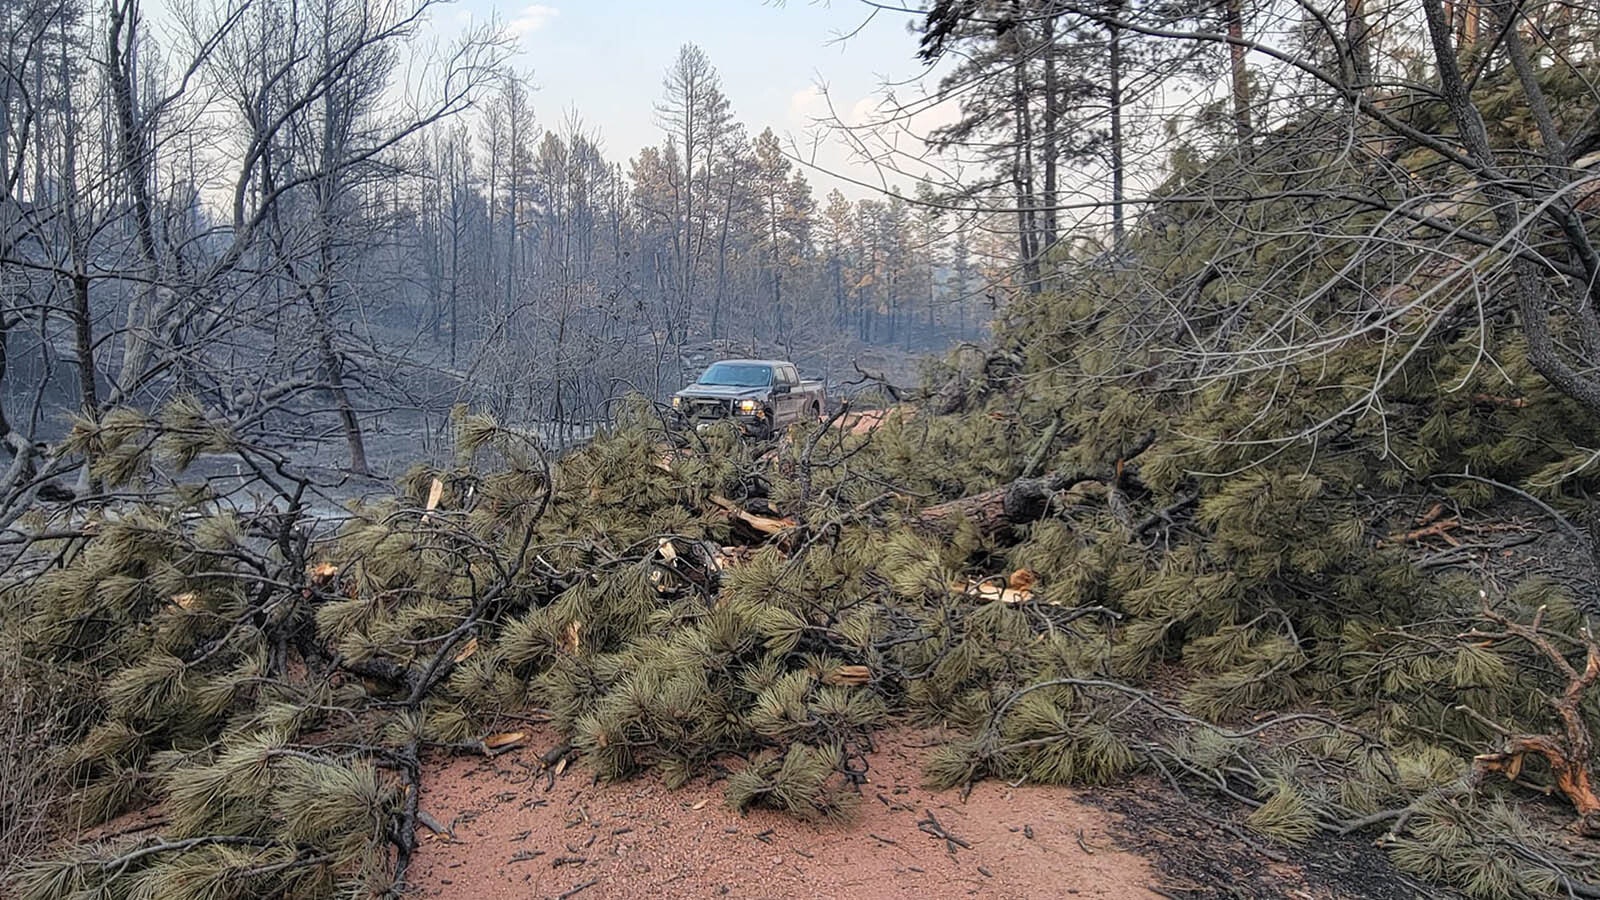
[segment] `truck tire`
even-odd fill
[[[820,404],[814,401],[810,408],[810,414],[813,419],[820,421],[822,418]]]

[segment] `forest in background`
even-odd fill
[[[981,284],[1001,301],[989,336],[925,363],[920,383],[864,375],[886,412],[841,408],[765,447],[720,430],[681,435],[649,391],[624,398],[594,440],[566,453],[484,409],[455,410],[456,456],[411,468],[390,495],[355,504],[334,530],[308,511],[326,489],[250,419],[196,388],[138,402],[111,394],[61,442],[14,448],[0,626],[10,701],[5,838],[30,860],[7,873],[23,897],[399,895],[427,805],[426,768],[439,754],[490,754],[536,717],[562,736],[545,765],[576,756],[600,777],[717,778],[728,803],[826,820],[849,817],[873,734],[892,722],[942,727],[951,739],[927,760],[930,783],[1119,784],[1141,775],[1172,804],[1198,802],[1273,848],[1375,841],[1389,861],[1375,876],[1423,896],[1600,897],[1600,799],[1592,782],[1600,645],[1594,633],[1600,445],[1599,10],[1572,3],[1223,4],[945,0],[907,11],[925,58],[943,63],[931,92],[961,114],[925,138],[959,179],[924,178],[906,206],[969,219],[1008,245]],[[711,314],[717,271],[706,266],[661,283],[662,335]],[[836,122],[885,173],[917,168],[895,140],[922,101],[908,101],[875,126]],[[242,304],[241,295],[175,289],[174,266],[125,280],[151,302]],[[77,827],[160,804],[157,832],[76,844]],[[274,241],[248,255],[232,230],[207,271],[273,272]],[[189,468],[202,458],[234,459],[246,489],[230,493]],[[272,235],[246,172],[235,219]],[[334,232],[313,215],[293,218],[312,248]],[[271,178],[318,179],[286,162]]]
[[[28,0],[0,9],[5,78],[0,79],[0,305],[0,436],[13,451],[61,436],[69,416],[190,396],[257,435],[341,442],[349,470],[367,471],[365,434],[390,416],[404,432],[423,410],[437,423],[455,401],[564,434],[593,425],[628,390],[667,394],[718,352],[790,355],[817,378],[853,378],[850,357],[883,346],[893,362],[981,334],[995,305],[984,289],[983,232],[896,195],[850,201],[837,191],[818,197],[770,128],[753,134],[731,109],[711,60],[692,44],[664,63],[662,94],[637,110],[660,125],[661,142],[624,161],[610,158],[576,111],[535,111],[535,85],[511,66],[509,36],[488,24],[441,48],[426,38],[436,2],[202,3],[177,7],[156,24],[135,0],[100,7],[75,0]]]

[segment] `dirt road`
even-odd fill
[[[949,897],[1153,899],[1156,876],[1147,860],[1115,847],[1109,833],[1116,814],[1079,802],[1070,789],[979,783],[964,803],[955,791],[933,792],[921,786],[920,765],[930,738],[919,732],[898,732],[880,738],[857,814],[845,825],[810,824],[762,810],[741,816],[725,806],[719,785],[698,781],[674,792],[652,777],[600,786],[582,765],[568,770],[552,784],[539,771],[539,754],[557,742],[552,734],[534,734],[524,747],[490,760],[463,758],[438,762],[425,782],[422,808],[455,833],[455,840],[425,832],[411,874],[420,896],[448,898],[579,898],[583,900],[641,897],[932,899]],[[917,824],[931,819],[959,842],[941,840]]]

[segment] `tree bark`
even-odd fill
[[[112,5],[107,43],[107,67],[117,124],[116,150],[126,183],[143,277],[135,291],[128,312],[123,359],[116,387],[121,400],[138,388],[145,376],[146,364],[152,352],[158,313],[156,307],[159,261],[155,237],[153,205],[149,194],[150,162],[145,143],[144,125],[137,110],[135,60],[141,16],[137,0],[120,0]]]
[[[1345,35],[1347,59],[1351,88],[1364,91],[1370,88],[1373,76],[1369,40],[1370,25],[1367,19],[1364,0],[1345,0]]]
[[[919,523],[926,527],[946,526],[960,519],[968,520],[984,535],[993,535],[1015,526],[1028,524],[1044,517],[1048,513],[1052,495],[1084,482],[1100,480],[1097,476],[1080,471],[1033,478],[1021,478],[1001,487],[924,509],[919,518]]]
[[[1123,104],[1122,73],[1122,40],[1120,27],[1109,26],[1109,81],[1111,173],[1112,181],[1112,250],[1114,255],[1120,255],[1124,244],[1124,145],[1122,123]],[[1118,0],[1113,9],[1113,15],[1122,15],[1122,3]]]
[[[1042,143],[1043,186],[1042,201],[1043,210],[1042,241],[1045,250],[1054,245],[1058,235],[1058,174],[1059,138],[1057,132],[1060,121],[1061,99],[1059,95],[1055,41],[1055,16],[1046,16],[1041,24],[1041,40],[1044,65],[1044,81],[1045,101]],[[930,312],[930,330],[933,324]]]
[[[1246,63],[1246,50],[1243,44],[1243,29],[1242,0],[1226,0],[1226,20],[1227,34],[1230,39],[1230,67],[1234,124],[1240,155],[1248,159],[1253,137],[1253,126],[1250,109],[1248,74]]]

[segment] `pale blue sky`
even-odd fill
[[[652,108],[662,94],[662,76],[684,42],[699,44],[717,68],[736,115],[754,135],[767,126],[808,146],[805,136],[811,117],[826,115],[827,105],[817,94],[816,85],[826,83],[835,109],[848,120],[859,121],[875,103],[883,80],[901,81],[923,72],[906,14],[878,13],[856,0],[765,2],[761,0],[659,0],[463,0],[438,12],[435,27],[445,34],[471,20],[482,21],[495,15],[517,36],[520,50],[513,65],[531,74],[536,112],[545,127],[558,124],[567,110],[575,107],[589,127],[598,131],[610,157],[623,161],[644,146],[662,141]],[[874,173],[854,167],[837,140],[817,151],[817,163],[872,182]],[[837,183],[853,196],[865,194],[817,173],[807,173],[819,196]]]

